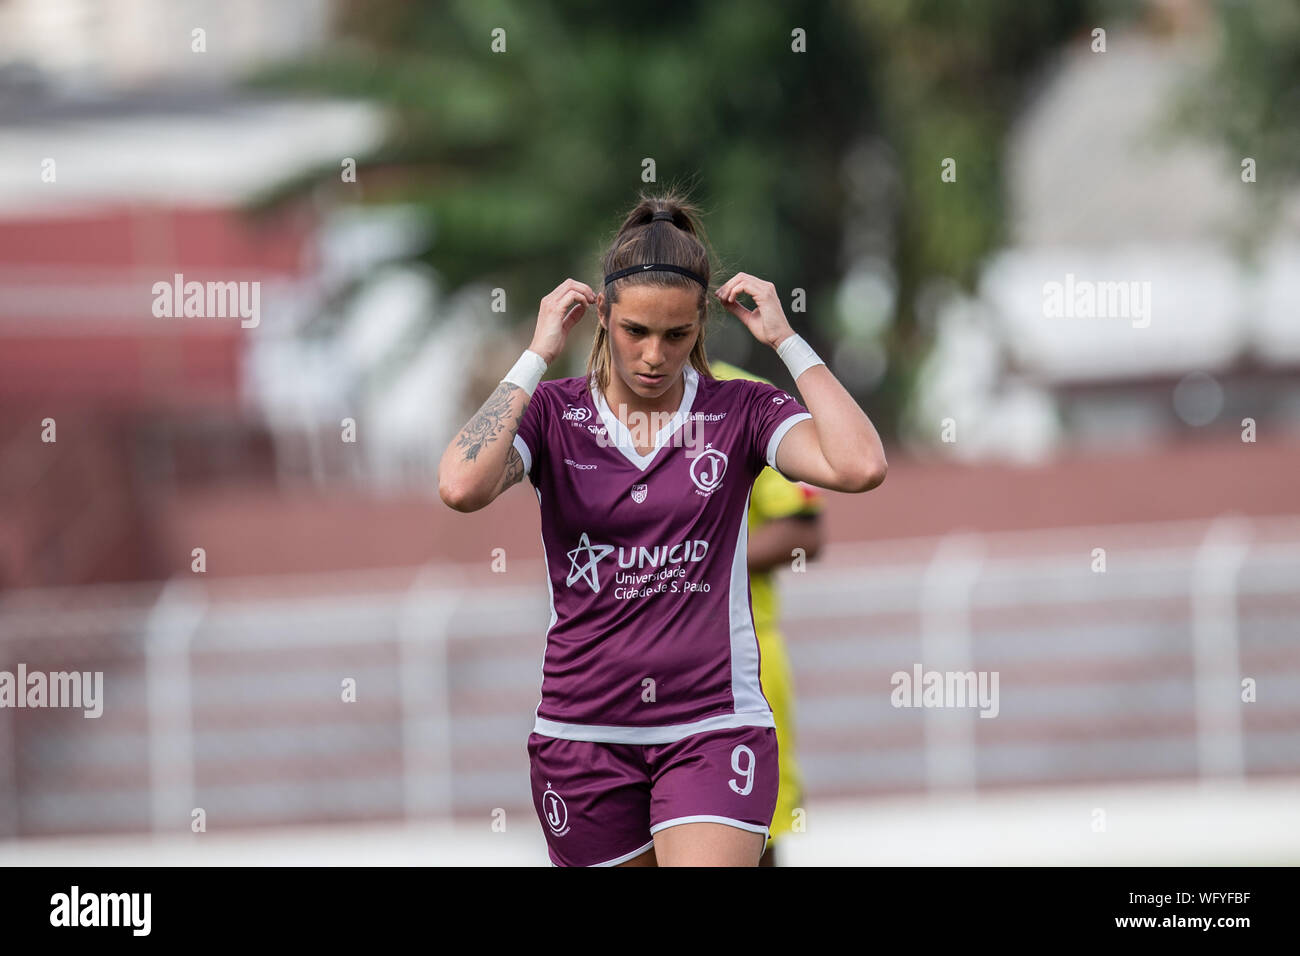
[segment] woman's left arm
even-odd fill
[[[795,383],[803,403],[813,417],[793,425],[779,443],[776,458],[777,467],[787,477],[831,490],[853,493],[867,492],[884,482],[888,463],[879,436],[866,414],[824,364],[816,364],[799,373]],[[795,334],[785,315],[773,284],[745,273],[738,273],[716,290],[718,298],[729,311],[736,315],[759,341],[775,349]],[[756,309],[745,309],[735,297],[742,291],[754,298]]]
[[[788,477],[831,490],[852,493],[871,491],[885,480],[887,464],[882,442],[868,417],[824,364],[818,364],[801,373],[796,383],[801,400],[813,417],[793,425],[780,441],[776,455],[778,470]]]

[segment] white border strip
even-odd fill
[[[636,850],[604,862],[593,864],[590,866],[597,867],[611,867],[627,861],[636,857],[654,847],[654,842],[652,838],[648,843]]]
[[[770,829],[765,826],[753,824],[731,818],[714,815],[693,815],[682,817],[674,818],[652,826],[650,831],[652,834],[669,827],[685,823],[700,822],[713,822],[732,826],[746,831],[764,834],[765,838],[770,839]]]
[[[768,465],[780,474],[784,475],[776,465],[776,455],[780,442],[791,427],[801,421],[813,419],[811,413],[803,412],[791,416],[783,421],[777,428],[769,440],[766,457]]]
[[[640,744],[663,744],[677,742],[694,734],[708,731],[746,727],[775,728],[774,719],[771,710],[762,712],[727,714],[719,715],[691,723],[650,727],[627,727],[556,722],[540,716],[536,717],[533,732],[555,738],[590,742]]]

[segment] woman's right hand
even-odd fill
[[[588,305],[595,305],[598,296],[587,284],[568,278],[541,301],[535,333],[529,349],[539,355],[550,365],[563,349],[568,334],[585,313]]]

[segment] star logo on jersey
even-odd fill
[[[641,503],[646,499],[648,492],[648,484],[634,484],[631,489],[631,498],[636,503]]]
[[[728,458],[724,452],[713,448],[712,443],[706,443],[705,450],[693,459],[690,466],[690,477],[698,489],[705,494],[711,494],[720,484],[727,468]]]
[[[599,561],[613,552],[614,547],[609,545],[591,545],[588,535],[585,531],[580,537],[578,547],[566,553],[572,563],[565,583],[571,587],[580,579],[586,580],[594,593],[598,593],[600,589],[597,565]]]

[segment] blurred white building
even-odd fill
[[[9,0],[0,3],[0,248],[23,251],[0,262],[0,297],[9,308],[0,319],[0,336],[59,333],[147,340],[162,330],[137,292],[177,270],[196,280],[253,280],[262,283],[264,321],[237,336],[240,415],[270,429],[280,477],[317,480],[362,468],[373,485],[417,484],[428,489],[440,451],[459,425],[460,395],[442,396],[448,379],[462,380],[459,357],[494,337],[502,325],[473,303],[488,300],[482,290],[445,303],[432,270],[395,264],[429,242],[429,226],[416,210],[347,203],[348,187],[361,199],[367,174],[327,198],[313,190],[276,212],[280,233],[250,222],[248,206],[295,180],[337,178],[344,162],[361,163],[384,142],[388,120],[371,103],[250,94],[237,86],[250,72],[280,60],[304,57],[330,40],[332,0],[195,0]],[[30,247],[32,228],[56,234],[48,256]],[[356,422],[357,444],[340,452],[340,430],[345,419]],[[226,346],[190,335],[185,348],[214,354]],[[115,392],[139,395],[151,389],[136,382],[117,382]],[[42,377],[26,356],[26,375],[42,387],[60,380]],[[156,397],[138,407],[158,409]],[[190,324],[168,333],[199,331]]]
[[[0,4],[0,64],[24,68],[28,77],[65,92],[119,90],[188,82],[222,82],[263,62],[296,56],[321,44],[328,37],[333,0],[112,0],[6,0]]]
[[[1013,129],[1006,149],[1011,242],[984,266],[976,298],[950,294],[936,316],[936,346],[924,370],[910,425],[921,443],[936,443],[942,419],[953,418],[959,434],[951,449],[958,458],[1036,460],[1065,445],[1141,446],[1206,427],[1239,429],[1244,418],[1300,431],[1300,329],[1293,304],[1300,298],[1300,194],[1287,197],[1274,233],[1262,239],[1256,261],[1247,262],[1234,253],[1234,244],[1250,223],[1253,183],[1243,182],[1241,160],[1215,145],[1183,138],[1170,121],[1176,97],[1212,56],[1202,35],[1163,41],[1136,34],[1112,34],[1107,53],[1092,53],[1086,41],[1071,46]]]

